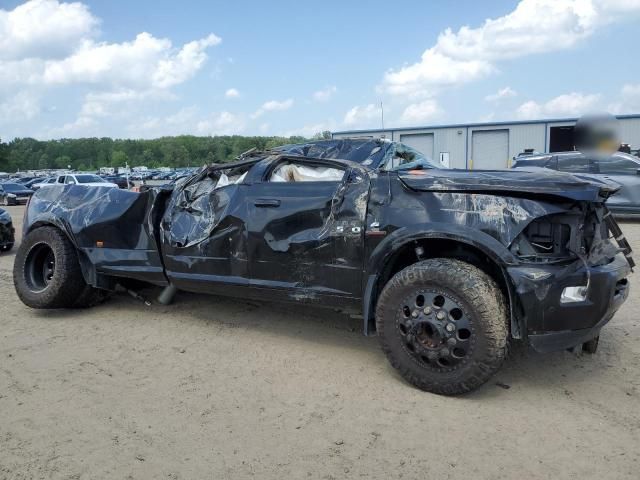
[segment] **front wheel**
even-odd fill
[[[22,302],[29,307],[41,309],[60,308],[69,308],[77,306],[78,299],[85,297],[87,290],[92,288],[85,283],[75,248],[63,232],[55,227],[40,227],[27,234],[16,253],[13,272],[15,289]]]
[[[468,392],[475,389],[487,381],[501,366],[507,353],[508,341],[507,313],[503,294],[493,279],[475,266],[455,259],[430,259],[413,264],[396,274],[383,289],[376,308],[376,325],[382,347],[390,362],[406,380],[423,390],[439,394],[453,395]]]

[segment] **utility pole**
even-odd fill
[[[384,112],[383,103],[381,100],[380,104],[381,110],[381,122],[382,128],[384,131]]]

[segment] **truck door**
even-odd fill
[[[161,222],[162,248],[167,277],[176,287],[187,290],[214,293],[222,288],[228,294],[230,285],[234,287],[232,294],[241,295],[240,289],[249,285],[246,246],[246,228],[245,219],[246,209],[243,185],[233,184],[217,187],[217,179],[204,178],[181,190],[172,194]]]
[[[342,162],[284,158],[273,163],[264,175],[247,188],[249,273],[252,287],[278,289],[274,294],[296,300],[319,301],[326,296],[357,298],[361,297],[364,229],[369,183],[365,170]]]

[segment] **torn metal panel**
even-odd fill
[[[176,185],[167,204],[160,226],[167,276],[178,286],[184,286],[190,276],[194,282],[203,283],[221,276],[247,278],[247,266],[245,208],[241,186],[249,169],[257,162],[245,160],[222,168],[216,166],[203,169],[195,175]]]
[[[324,140],[305,144],[289,145],[275,148],[274,151],[279,153],[297,155],[310,158],[325,159],[337,159],[349,161],[374,168],[380,165],[394,143],[378,139],[335,139],[333,140]]]
[[[400,177],[407,186],[418,191],[446,191],[479,192],[498,195],[505,194],[516,196],[547,195],[573,200],[592,201],[603,201],[617,190],[617,185],[606,182],[595,182],[575,176],[544,169],[535,172],[510,170],[481,171],[427,169],[401,173]]]
[[[42,224],[53,224],[65,231],[81,253],[80,257],[86,281],[92,285],[98,285],[100,274],[139,278],[158,284],[166,283],[158,246],[155,238],[154,221],[158,208],[162,208],[163,195],[160,189],[139,193],[107,187],[90,187],[78,185],[53,185],[39,191],[31,200],[24,219],[25,231]]]

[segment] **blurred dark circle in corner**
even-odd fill
[[[575,149],[581,151],[586,151],[604,153],[612,153],[618,150],[620,146],[619,122],[613,115],[606,113],[600,114],[583,115],[577,122],[574,129]]]

